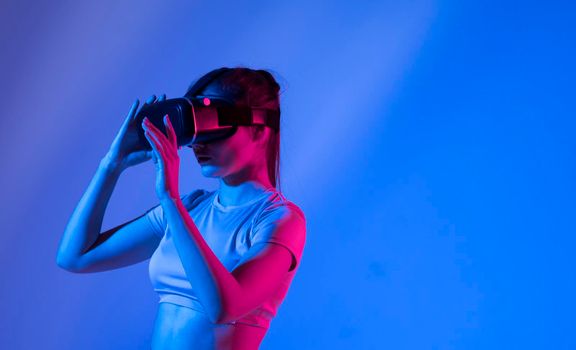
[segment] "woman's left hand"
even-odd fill
[[[156,193],[160,200],[179,199],[179,169],[180,161],[178,153],[177,138],[169,118],[166,114],[163,119],[167,132],[167,136],[157,128],[145,117],[141,125],[145,131],[145,135],[152,148],[152,158],[154,162],[156,171]]]

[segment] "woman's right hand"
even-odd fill
[[[136,123],[135,118],[138,113],[139,100],[137,99],[132,105],[128,114],[118,133],[112,143],[108,152],[101,163],[105,167],[116,170],[121,172],[127,168],[144,162],[152,158],[152,150],[144,150],[140,149],[139,144],[138,128],[143,128]],[[149,105],[158,102],[164,101],[166,97],[164,93],[160,98],[156,99],[155,95],[150,96],[144,105]]]

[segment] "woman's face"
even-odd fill
[[[225,139],[203,144],[196,144],[192,146],[197,159],[201,167],[202,174],[207,177],[226,177],[231,175],[235,175],[243,177],[252,173],[262,166],[262,161],[265,160],[263,143],[252,139],[250,127],[240,125],[234,135]]]
[[[238,126],[237,130],[233,135],[228,138],[207,143],[196,144],[191,146],[201,167],[202,175],[208,177],[218,177],[225,178],[228,182],[239,183],[251,178],[264,168],[266,167],[265,146],[265,140],[268,138],[269,128],[264,128],[262,133],[253,137],[250,126]],[[210,85],[203,91],[202,95],[213,96],[224,96],[214,87]],[[205,156],[210,158],[204,159]]]

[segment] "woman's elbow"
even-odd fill
[[[238,320],[237,319],[237,317],[235,317],[232,315],[228,313],[223,312],[218,315],[212,318],[213,323],[220,324],[224,324]]]
[[[62,269],[73,273],[79,273],[83,272],[81,270],[76,263],[70,259],[68,259],[59,255],[57,255],[56,260],[56,265]]]
[[[223,307],[222,312],[221,312],[214,318],[215,320],[214,322],[218,324],[224,324],[237,321],[247,314],[248,312],[247,310],[241,311],[243,310],[235,310],[224,308]]]

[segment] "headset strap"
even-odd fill
[[[217,107],[218,113],[219,125],[240,125],[244,126],[257,125],[266,125],[278,132],[279,128],[279,119],[280,115],[279,110],[254,107]]]

